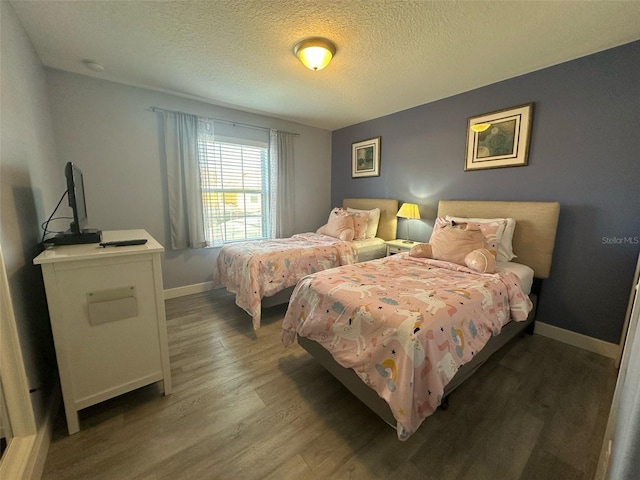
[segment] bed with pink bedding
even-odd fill
[[[225,285],[230,292],[236,294],[236,304],[252,316],[254,329],[259,329],[261,316],[261,302],[263,297],[271,296],[289,287],[295,286],[298,280],[307,275],[338,266],[355,263],[358,255],[352,242],[343,241],[330,236],[313,233],[303,233],[289,238],[247,242],[226,245],[219,255],[214,274],[216,283]]]
[[[289,345],[297,341],[365,403],[396,428],[398,439],[406,440],[455,387],[467,378],[490,354],[528,326],[532,327],[536,296],[522,290],[520,277],[506,266],[496,268],[494,273],[482,273],[456,263],[410,256],[406,253],[368,262],[345,266],[307,276],[298,283],[292,295],[283,324],[283,344]],[[546,278],[549,272],[559,209],[558,203],[532,202],[441,202],[438,213],[472,217],[510,216],[517,220],[513,243],[519,262],[539,279]]]
[[[508,320],[525,321],[533,305],[520,288],[519,279],[511,272],[482,274],[453,263],[414,257],[402,254],[323,272],[302,279],[294,291],[283,324],[283,340],[285,344],[293,343],[298,334],[325,346],[340,365],[354,370],[365,383],[387,401],[397,421],[398,437],[404,439],[414,432],[425,417],[435,410],[443,398],[445,385],[451,380],[461,365],[468,363],[493,335],[497,335]]]
[[[352,264],[364,258],[370,250],[376,259],[385,254],[386,248],[384,241],[395,238],[397,222],[395,215],[397,211],[397,200],[385,199],[344,199],[343,204],[344,208],[367,209],[380,208],[380,216],[377,228],[376,238],[358,241],[344,241],[331,236],[317,233],[301,233],[288,238],[231,243],[222,247],[214,266],[213,287],[222,286],[236,295],[236,304],[247,312],[252,318],[254,330],[260,327],[262,307],[287,302],[294,286],[302,278],[310,274],[344,265]]]

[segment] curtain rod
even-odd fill
[[[235,126],[239,126],[247,128],[269,131],[271,130],[270,128],[253,125],[244,123],[215,118],[202,115],[196,115],[196,116],[208,119],[213,121],[227,124]],[[151,110],[155,112],[158,111],[170,113],[175,113],[191,115],[195,115],[190,113],[172,110],[156,107],[151,107]],[[299,133],[277,130],[296,136],[300,136]]]

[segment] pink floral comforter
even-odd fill
[[[330,268],[354,263],[357,259],[357,252],[352,243],[340,240],[329,236],[312,233],[296,234],[289,238],[244,242],[228,244],[222,247],[217,258],[213,276],[213,286],[223,285],[231,292],[236,294],[236,304],[252,316],[254,329],[260,328],[261,312],[261,301],[263,297],[273,295],[286,288],[294,286],[304,276]]]
[[[295,341],[297,334],[322,344],[343,367],[351,368],[388,403],[397,421],[398,439],[406,440],[441,402],[445,386],[461,366],[471,360],[493,335],[497,335],[508,320],[525,321],[532,306],[531,301],[521,290],[518,277],[512,273],[480,274],[456,264],[399,254],[381,259],[342,267],[306,277],[298,283],[291,298],[283,324],[283,343],[287,345]]]

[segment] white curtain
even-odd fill
[[[275,130],[271,130],[270,137],[271,200],[271,235],[276,238],[282,238],[290,236],[294,233],[295,217],[295,186],[294,163],[294,140],[295,134]]]
[[[156,110],[159,122],[164,133],[165,158],[167,173],[169,204],[169,213],[171,236],[171,250],[182,250],[188,248],[201,248],[206,246],[204,227],[199,163],[198,158],[198,117],[194,115]]]

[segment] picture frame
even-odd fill
[[[380,145],[381,137],[376,137],[370,139],[357,142],[352,144],[352,178],[380,176]]]
[[[533,103],[531,103],[468,118],[467,126],[467,137],[465,167],[465,171],[521,166],[528,166],[528,158],[532,120]]]

